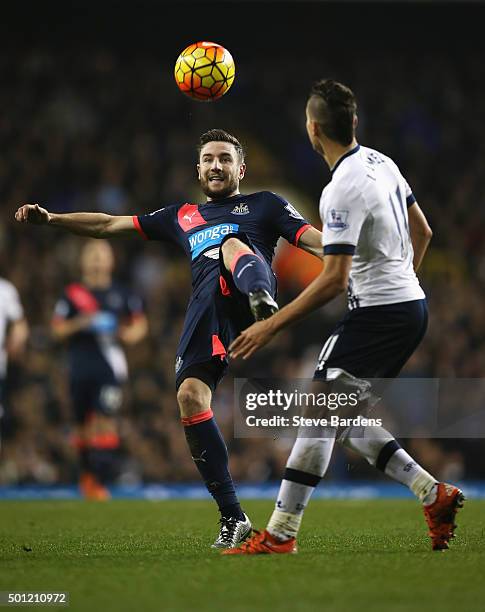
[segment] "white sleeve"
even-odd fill
[[[21,304],[19,295],[16,288],[10,283],[6,286],[5,305],[5,310],[6,316],[9,321],[17,321],[23,318],[24,314],[23,308]]]
[[[406,204],[408,208],[417,201],[412,191],[410,186],[407,181],[403,178],[405,185],[405,190]]]
[[[368,214],[368,210],[362,195],[356,190],[339,187],[328,194],[322,213],[323,228],[322,233],[322,240],[324,255],[339,254],[354,254],[362,226]]]

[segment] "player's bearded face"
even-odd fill
[[[200,160],[197,167],[202,190],[209,199],[222,199],[239,193],[239,181],[243,178],[245,170],[245,165],[241,163],[235,147],[231,143],[217,142],[209,142],[202,149],[200,153]]]

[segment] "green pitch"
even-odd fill
[[[70,591],[70,610],[162,611],[269,610],[381,611],[485,610],[485,501],[468,501],[458,517],[459,528],[451,549],[443,554],[430,551],[422,510],[415,501],[373,501],[313,501],[307,510],[299,544],[301,553],[291,556],[223,557],[208,547],[217,533],[217,515],[211,502],[189,501],[114,501],[103,504],[88,502],[0,502],[0,590]],[[248,501],[243,505],[256,526],[264,526],[274,504],[269,501]]]

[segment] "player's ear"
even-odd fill
[[[197,171],[198,180],[200,180],[201,177],[200,172],[200,164],[198,164],[196,165]]]
[[[356,115],[354,115],[353,122],[353,126],[354,132],[357,128],[358,124],[358,116]]]
[[[239,177],[238,177],[240,180],[244,178],[246,169],[246,165],[245,163],[241,163],[239,169]]]
[[[321,127],[319,123],[311,119],[310,124],[310,128],[311,134],[314,138],[318,138],[322,136],[322,132]]]

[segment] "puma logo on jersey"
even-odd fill
[[[182,217],[190,223],[192,223],[192,219],[194,215],[195,215],[197,211],[195,211],[189,214],[186,214]]]

